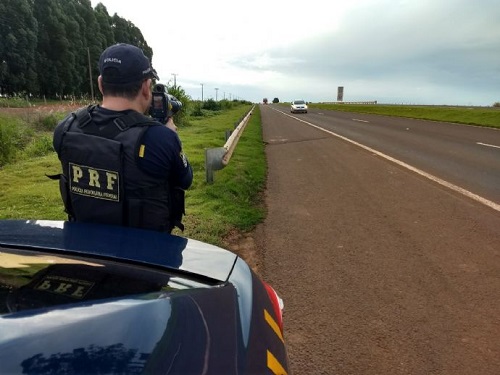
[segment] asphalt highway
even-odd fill
[[[258,272],[275,287],[285,303],[285,335],[293,374],[500,374],[500,209],[500,131],[460,125],[338,112],[311,111],[306,115],[292,115],[282,106],[260,105],[268,166],[268,177],[266,194],[267,218],[252,235],[255,244]]]
[[[383,116],[311,109],[307,117],[292,115],[300,121],[316,126],[395,158],[399,161],[403,162],[494,202],[500,205],[500,129],[460,125],[449,123]],[[283,107],[272,107],[287,114]]]

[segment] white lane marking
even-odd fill
[[[489,147],[498,148],[500,149],[500,146],[488,144],[480,142],[476,142],[476,144],[483,146]]]
[[[360,119],[357,119],[353,118],[352,121],[362,122],[365,123],[369,123],[369,121]]]
[[[437,183],[461,194],[495,210],[500,212],[500,204],[496,203],[471,192],[467,190],[437,177],[412,166],[408,164],[376,150],[338,134],[315,125],[297,117],[291,116],[282,112],[285,115],[295,119],[304,123],[348,142],[364,149],[390,161]]]

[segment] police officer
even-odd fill
[[[100,55],[98,85],[103,97],[102,104],[88,106],[70,114],[58,124],[54,132],[53,145],[62,164],[63,173],[59,175],[61,194],[69,220],[128,226],[170,232],[176,226],[183,229],[181,220],[184,213],[184,191],[191,186],[193,175],[192,168],[183,152],[176,126],[170,117],[164,125],[144,115],[149,109],[152,97],[152,80],[158,78],[149,60],[140,48],[127,44],[116,44],[108,48]]]

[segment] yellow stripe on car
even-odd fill
[[[284,341],[284,340],[280,329],[277,323],[265,308],[264,311],[264,317],[266,321],[270,326],[276,334],[281,340],[283,343]]]
[[[273,354],[268,350],[267,353],[267,365],[274,375],[287,375],[287,372]]]

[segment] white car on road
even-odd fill
[[[291,113],[307,113],[308,109],[308,107],[305,101],[303,100],[295,100],[291,102],[291,107],[290,109]]]

